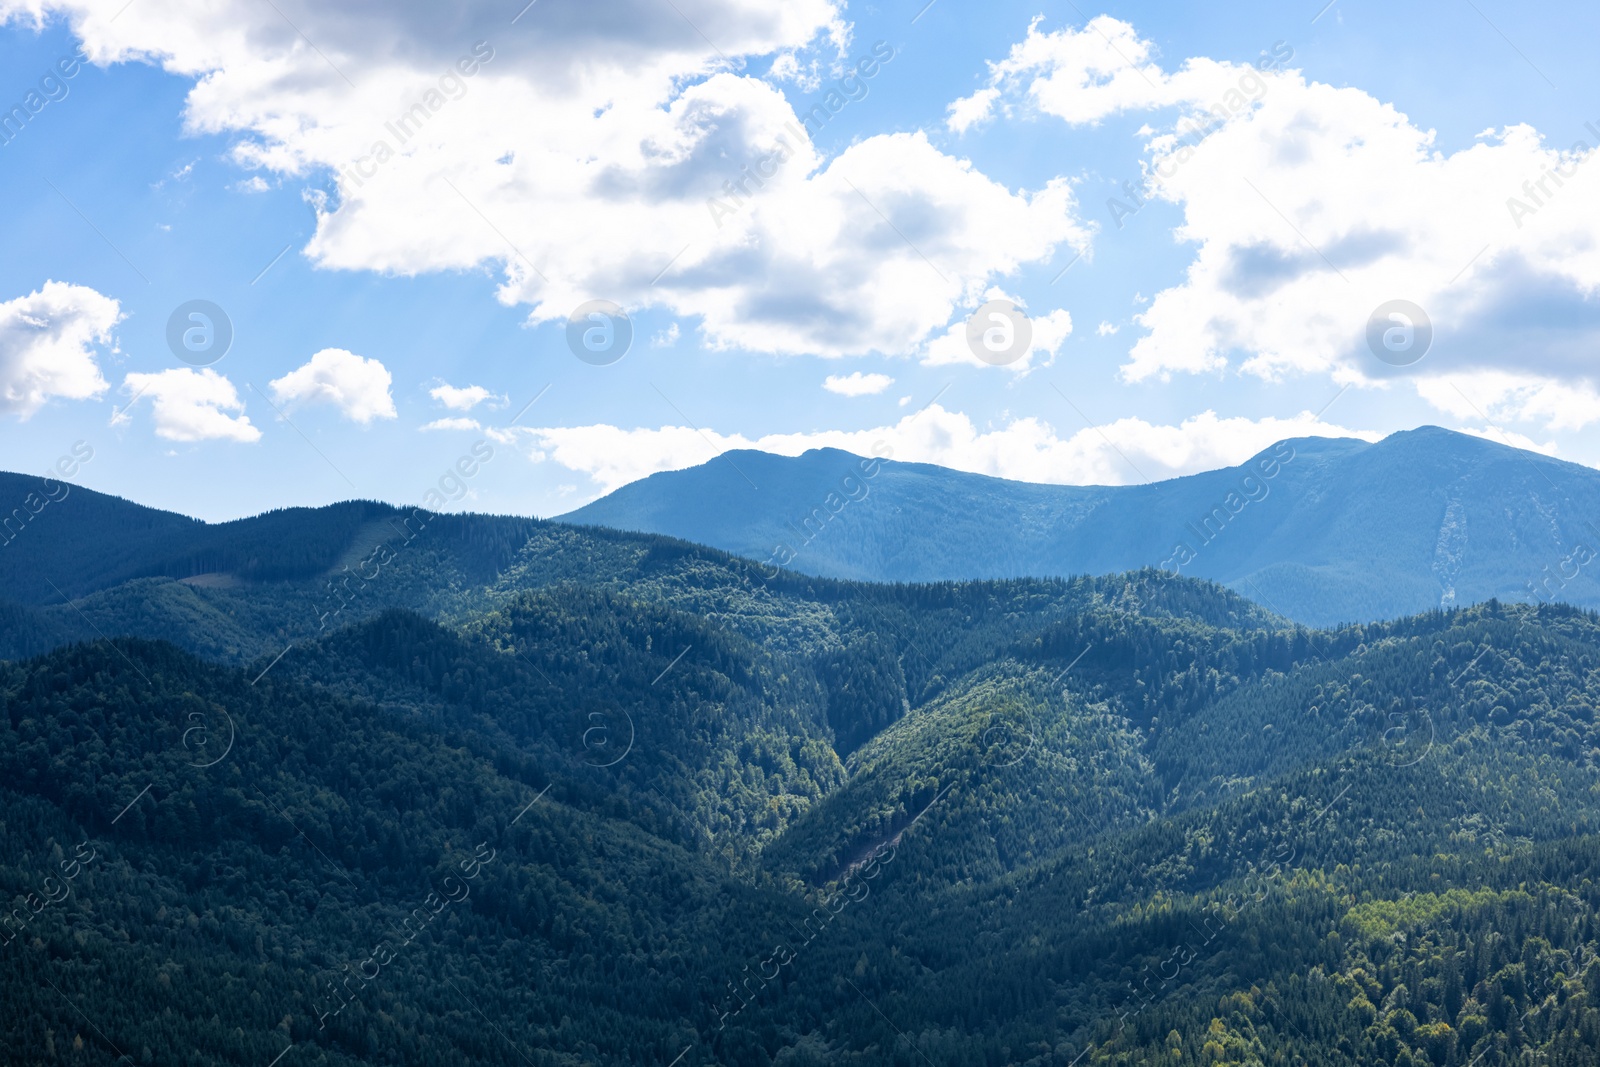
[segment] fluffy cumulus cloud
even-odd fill
[[[269,382],[275,398],[280,404],[293,405],[325,403],[335,406],[346,419],[365,425],[377,418],[395,418],[397,414],[390,390],[393,377],[380,361],[359,356],[346,350],[330,348],[319,351],[307,362],[283,377]]]
[[[958,133],[993,118],[997,110],[1030,109],[1077,124],[1091,124],[1124,112],[1184,105],[1193,113],[1204,109],[1217,118],[1244,111],[1264,87],[1260,74],[1281,68],[1293,55],[1293,47],[1278,41],[1252,67],[1202,58],[1188,60],[1178,71],[1168,74],[1154,59],[1154,46],[1125,22],[1102,14],[1080,28],[1042,31],[1042,15],[1029,26],[1025,39],[1014,46],[1005,60],[990,64],[989,84],[972,95],[949,105],[947,125]]]
[[[994,65],[986,92],[951,109],[951,125],[961,129],[1002,112],[1050,116],[1081,126],[1116,113],[1165,110],[1158,128],[1146,127],[1144,174],[1105,206],[1120,227],[1150,199],[1168,200],[1184,211],[1177,236],[1195,251],[1182,283],[1158,293],[1137,321],[1144,334],[1133,343],[1123,374],[1131,382],[1234,371],[1269,379],[1311,373],[1362,386],[1382,386],[1400,375],[1374,357],[1367,343],[1368,322],[1381,305],[1400,298],[1423,307],[1435,330],[1431,353],[1405,373],[1422,397],[1452,415],[1464,412],[1463,391],[1484,416],[1568,430],[1593,421],[1596,376],[1590,355],[1600,340],[1600,128],[1593,124],[1543,134],[1524,125],[1486,131],[1470,146],[1449,153],[1399,111],[1360,90],[1310,82],[1291,67],[1292,48],[1275,43],[1252,65],[1193,59],[1168,72],[1131,25],[1102,16],[1080,30],[1046,32],[1036,23],[1005,60]]]
[[[978,91],[971,96],[951,103],[948,108],[947,126],[957,133],[963,133],[989,118],[1000,95],[1000,91],[992,86]]]
[[[121,390],[130,397],[128,405],[114,420],[121,422],[131,418],[127,411],[145,399],[150,400],[156,435],[166,439],[184,442],[193,442],[213,439],[252,442],[260,439],[262,433],[242,414],[244,406],[232,382],[211,369],[177,368],[154,373],[129,373],[125,379]]]
[[[119,302],[88,287],[50,281],[33,293],[0,303],[0,412],[29,417],[53,397],[77,400],[96,397],[109,388],[98,363],[99,349],[112,344],[112,330],[121,317]]]
[[[876,373],[865,374],[861,372],[854,372],[848,375],[829,375],[824,379],[823,388],[830,392],[845,396],[853,397],[880,394],[895,382],[893,378],[887,375]]]
[[[115,13],[90,0],[0,0],[0,14],[26,19],[64,12],[96,63],[139,59],[196,80],[186,107],[191,128],[233,135],[236,162],[274,178],[337,175],[337,189],[319,203],[319,224],[306,252],[321,267],[411,273],[497,265],[502,301],[526,306],[533,321],[559,320],[590,298],[695,317],[711,346],[826,356],[918,352],[996,280],[1089,240],[1065,180],[1029,190],[1008,188],[913,132],[865,137],[829,160],[810,141],[818,124],[898,74],[892,46],[852,40],[836,0],[694,0],[534,5],[512,25],[504,4],[473,0],[460,4],[219,0],[204,5],[146,0]],[[786,79],[819,95],[794,109],[774,82]],[[742,73],[748,58],[772,57],[777,78],[765,80]],[[851,70],[845,89],[803,72]]]
[[[1586,154],[1565,160],[1526,126],[1500,131],[1453,155],[1434,150],[1432,132],[1419,130],[1393,109],[1356,90],[1337,90],[1285,77],[1252,117],[1161,155],[1155,167],[1171,171],[1155,193],[1185,205],[1181,237],[1198,245],[1184,284],[1157,294],[1138,322],[1149,332],[1133,346],[1126,374],[1135,380],[1181,372],[1206,372],[1237,362],[1241,370],[1267,378],[1321,371],[1343,381],[1381,380],[1386,370],[1367,346],[1368,319],[1388,300],[1407,299],[1424,308],[1433,323],[1436,360],[1416,368],[1515,365],[1549,374],[1580,370],[1572,350],[1583,332],[1596,336],[1600,307],[1589,307],[1600,273],[1600,199]],[[1548,203],[1549,214],[1516,225],[1504,203],[1523,181],[1566,165],[1568,201]],[[1515,323],[1539,318],[1529,302],[1566,306],[1538,328],[1548,337],[1516,336]],[[1516,355],[1502,346],[1516,337]]]
[[[552,462],[590,476],[603,493],[656,472],[695,466],[732,449],[755,449],[792,457],[814,448],[833,447],[863,455],[875,454],[1011,479],[1058,484],[1126,484],[1179,476],[1238,463],[1284,438],[1304,436],[1353,437],[1374,441],[1383,435],[1324,423],[1308,411],[1289,419],[1220,418],[1209,411],[1176,425],[1156,425],[1132,417],[1062,436],[1052,425],[1035,418],[1017,419],[999,427],[980,428],[967,415],[935,405],[888,425],[862,430],[768,435],[754,439],[684,426],[626,429],[610,425],[489,431],[497,440],[518,445],[535,462]]]
[[[504,402],[505,398],[497,395],[483,387],[476,385],[457,387],[442,382],[429,390],[429,395],[436,401],[452,411],[469,411],[478,405],[490,401]]]
[[[1429,378],[1416,381],[1417,392],[1435,408],[1463,420],[1493,423],[1539,423],[1554,431],[1581,430],[1600,420],[1600,395],[1589,381],[1559,382],[1509,371],[1485,369],[1468,371],[1448,378]]]

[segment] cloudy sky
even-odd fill
[[[1129,483],[1234,463],[1286,435],[1380,435],[1433,422],[1600,466],[1600,302],[1600,70],[1591,58],[1600,12],[1588,4],[1517,5],[1504,1],[1097,5],[925,0],[847,6],[835,0],[465,0],[448,6],[411,0],[0,0],[0,467],[41,472],[85,442],[79,483],[212,520],[357,496],[414,504],[461,455],[490,453],[456,507],[556,515],[630,480],[746,446],[793,454],[824,444],[1040,482]],[[1026,315],[1025,347],[980,360],[968,323],[1001,300]]]

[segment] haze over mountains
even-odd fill
[[[1600,791],[1600,618],[1566,607],[1489,605],[1340,630],[1304,630],[1216,584],[1153,570],[1107,577],[886,585],[805,576],[665,537],[526,519],[434,515],[360,502],[209,525],[76,489],[34,515],[0,552],[0,793],[0,1009],[0,1062],[22,1064],[320,1065],[878,1067],[1291,1064],[1465,1067],[1589,1063],[1600,1036]]]
[[[1600,606],[1600,471],[1430,426],[1370,443],[1352,439],[1303,438],[1282,442],[1242,465],[1162,482],[1115,487],[1030,484],[825,449],[792,458],[741,450],[686,470],[654,474],[562,517],[564,521],[667,534],[805,573],[883,582],[1115,573],[1150,566],[1213,580],[1309,626],[1378,619],[1493,599]]]

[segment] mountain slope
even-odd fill
[[[163,539],[96,575],[71,603],[11,604],[0,616],[10,646],[92,638],[0,669],[0,1006],[15,1023],[0,1038],[5,1064],[424,1064],[1026,1067],[1232,1065],[1503,1067],[1518,1063],[1591,1064],[1600,1036],[1600,616],[1564,606],[1481,605],[1323,631],[1300,628],[1215,584],[1152,569],[1113,576],[878,585],[787,572],[659,535],[475,516],[407,516],[396,530],[306,513],[273,518],[284,544],[248,557],[249,520],[211,548],[232,565],[199,582],[118,574],[192,566]],[[312,573],[261,572],[261,559],[299,562]],[[79,546],[116,536],[116,527],[74,530]],[[42,559],[17,540],[12,567]]]
[[[693,1005],[684,984],[696,972],[736,970],[718,935],[753,942],[772,915],[802,915],[798,902],[743,884],[634,824],[628,805],[612,798],[601,813],[586,792],[514,759],[487,759],[414,722],[398,721],[373,706],[208,666],[159,643],[101,642],[0,671],[0,811],[0,885],[10,908],[0,927],[0,999],[10,1020],[0,1055],[8,1064],[150,1062],[191,1065],[269,1063],[290,1047],[308,1063],[519,1064],[536,1048],[542,1065],[637,1061],[673,1046]],[[502,1037],[483,1026],[485,1008],[501,1018]]]
[[[331,569],[363,534],[370,537],[403,513],[389,506],[368,501],[351,501],[320,508],[288,508],[228,523],[211,524],[90,490],[25,475],[0,472],[0,499],[14,502],[11,512],[0,515],[0,583],[11,599],[33,604],[83,593],[135,578],[161,575],[182,579],[205,574],[229,573],[239,580],[255,581],[308,576]]]
[[[565,521],[660,533],[708,544],[767,564],[817,574],[881,582],[1110,573],[1155,566],[1221,582],[1289,617],[1313,626],[1396,617],[1441,606],[1488,600],[1553,600],[1600,607],[1600,472],[1438,428],[1424,427],[1370,445],[1356,440],[1298,439],[1282,442],[1237,467],[1152,484],[1120,487],[1034,485],[820,449],[794,459],[742,451],[689,470],[656,474],[562,517]]]
[[[0,1002],[17,1021],[0,1042],[6,1063],[268,1063],[285,1051],[309,1064],[530,1064],[719,1062],[760,1067],[1003,1064],[1364,1064],[1585,1063],[1600,1035],[1600,807],[1595,800],[1600,761],[1600,619],[1566,609],[1474,609],[1325,634],[1211,627],[1141,607],[1184,580],[1151,576],[1125,594],[1053,623],[1024,609],[1030,583],[947,591],[927,612],[972,619],[984,598],[1014,609],[961,634],[934,620],[912,638],[950,679],[845,761],[848,775],[737,873],[650,812],[652,775],[681,765],[703,723],[681,700],[801,665],[751,648],[724,620],[699,624],[577,591],[543,593],[460,635],[395,612],[328,636],[261,682],[153,642],[97,642],[0,668],[0,878],[11,907],[0,923]],[[584,688],[691,725],[690,734],[636,746],[638,790],[605,790],[604,773],[547,745],[499,742],[571,739]],[[707,642],[709,655],[652,708],[636,704],[667,655],[654,635]],[[816,740],[815,724],[726,698],[708,715]],[[1418,700],[1448,706],[1420,752],[1392,724]],[[1097,636],[1095,654],[1068,659],[1060,626]],[[542,670],[560,692],[548,704],[515,700]],[[1261,730],[1301,710],[1319,685],[1323,702],[1290,729]],[[1227,788],[1189,789],[1215,769]],[[1191,668],[1221,680],[1191,687]]]

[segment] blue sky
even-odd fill
[[[1374,436],[1433,422],[1598,465],[1594,288],[1600,285],[1600,200],[1587,158],[1600,141],[1600,80],[1590,55],[1600,16],[1592,7],[1465,3],[1187,5],[753,3],[749,0],[457,5],[441,15],[420,4],[209,3],[0,3],[0,108],[23,107],[0,149],[6,225],[0,288],[0,467],[41,472],[83,440],[95,450],[80,484],[213,520],[358,496],[413,504],[480,440],[494,452],[452,507],[552,516],[651,471],[705,462],[726,447],[845,447],[1041,482],[1133,482],[1238,462],[1280,437],[1316,432]],[[965,320],[989,300],[1013,300],[1032,322],[1033,350],[1003,367],[977,360],[966,344]],[[1365,344],[1369,313],[1396,298],[1424,307],[1435,333],[1424,357],[1396,370]],[[569,349],[567,315],[592,299],[626,308],[635,339],[622,359],[597,366]],[[209,367],[177,357],[165,338],[173,310],[197,298],[224,309],[235,338]],[[761,159],[774,175],[741,203],[722,186]],[[403,147],[387,126],[420,104],[427,118]],[[799,117],[821,104],[830,116],[797,136]],[[82,48],[88,60],[68,79],[56,65]]]

